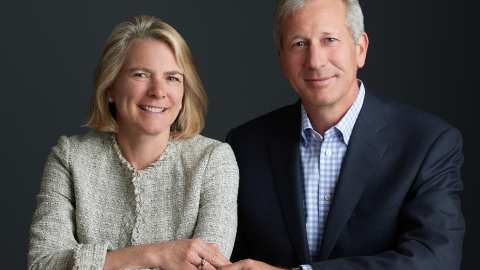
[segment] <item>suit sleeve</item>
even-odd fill
[[[245,234],[244,230],[244,226],[239,212],[237,212],[238,218],[238,227],[236,235],[234,247],[232,253],[231,258],[230,258],[232,262],[235,262],[245,258],[249,258],[249,256],[246,232]],[[232,129],[227,135],[226,139],[225,141],[233,147],[233,135],[234,129]]]
[[[459,193],[463,188],[460,176],[460,170],[463,160],[461,135],[458,130],[451,128],[440,134],[429,149],[422,163],[401,211],[398,235],[396,248],[373,256],[362,256],[341,258],[312,263],[312,267],[317,270],[350,269],[439,269],[452,270],[460,268],[463,238],[465,230],[465,222],[461,211]]]
[[[76,226],[75,217],[75,199],[72,176],[70,170],[68,158],[70,147],[69,140],[65,137],[61,137],[58,145],[53,148],[51,153],[48,158],[46,163],[39,193],[37,197],[37,206],[30,229],[30,242],[28,256],[28,269],[99,269],[103,267],[105,256],[108,249],[111,248],[110,244],[105,242],[100,242],[93,244],[79,244],[75,235]]]
[[[197,237],[208,243],[217,243],[219,246],[219,250],[225,257],[229,258],[232,252],[237,226],[237,204],[238,182],[238,167],[233,153],[230,146],[226,142],[218,145],[211,151],[209,161],[204,176],[200,198],[199,214],[194,234],[194,237]]]

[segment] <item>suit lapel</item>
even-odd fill
[[[356,122],[350,138],[347,150],[341,169],[336,187],[335,192],[324,229],[323,237],[319,253],[320,260],[327,260],[333,248],[341,233],[344,229],[363,192],[371,179],[390,141],[378,135],[379,131],[387,126],[382,108],[381,101],[370,92],[366,91],[364,102],[362,109]]]
[[[279,135],[269,140],[268,144],[268,148],[274,182],[285,223],[288,230],[290,239],[300,263],[310,263],[308,244],[306,234],[301,178],[301,163],[299,150],[300,122],[300,104],[298,101],[276,126]]]

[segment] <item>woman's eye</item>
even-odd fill
[[[178,78],[174,77],[168,77],[168,80],[171,81],[180,81]]]
[[[143,78],[146,78],[147,77],[145,73],[138,73],[133,76],[135,76]]]

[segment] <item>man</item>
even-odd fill
[[[227,138],[235,153],[240,170],[239,209],[239,225],[232,260],[238,262],[220,269],[275,269],[281,268],[304,269],[459,269],[465,224],[461,212],[458,192],[463,189],[460,177],[460,168],[463,161],[461,136],[457,130],[441,120],[406,105],[376,97],[356,77],[356,70],[364,66],[369,40],[363,29],[363,16],[357,0],[278,0],[275,14],[275,41],[284,74],[300,97],[300,101],[293,105],[284,107],[253,120],[230,131]]]

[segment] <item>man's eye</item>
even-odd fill
[[[293,45],[296,47],[305,46],[305,42],[301,41],[299,42],[297,42]]]
[[[145,73],[137,73],[133,76],[144,78],[146,78],[147,77]]]
[[[334,38],[326,38],[325,41],[329,43],[336,41],[336,39]]]

